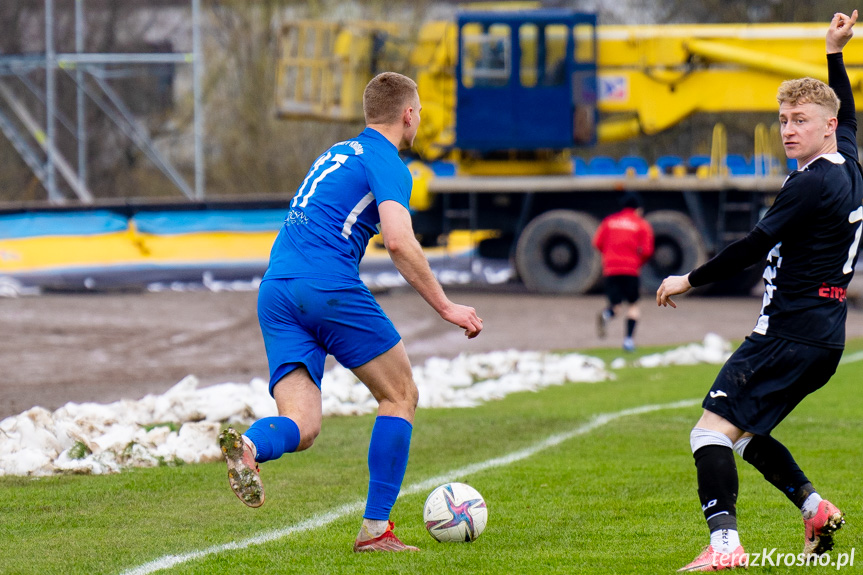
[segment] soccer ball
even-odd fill
[[[462,483],[453,482],[442,485],[432,491],[425,502],[423,516],[429,534],[436,540],[440,542],[471,542],[478,538],[486,526],[488,515],[487,507],[484,499],[478,491],[469,485]]]

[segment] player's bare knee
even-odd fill
[[[297,452],[305,450],[309,448],[313,445],[316,438],[320,432],[320,426],[313,429],[309,429],[301,431],[301,436],[300,441],[296,449]]]
[[[400,395],[398,399],[400,406],[411,411],[412,413],[415,412],[418,402],[419,395],[417,387],[411,379],[408,385],[403,386],[400,391]]]
[[[379,397],[379,405],[385,413],[397,414],[408,419],[412,419],[417,407],[419,394],[416,386],[411,379],[404,385],[393,386],[387,389],[385,394]]]
[[[405,401],[411,408],[416,409],[418,404],[419,394],[418,389],[412,379],[406,391]]]

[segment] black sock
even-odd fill
[[[698,481],[698,492],[705,518],[711,533],[720,529],[732,529],[737,530],[736,511],[736,502],[739,484],[733,450],[729,447],[720,445],[707,445],[696,450],[694,455]]]
[[[764,475],[765,479],[785,494],[798,508],[802,508],[803,503],[808,496],[815,491],[812,485],[796,463],[793,457],[786,447],[771,436],[755,435],[744,448],[743,459],[749,463]]]
[[[627,319],[626,329],[627,337],[631,337],[633,336],[636,324],[636,320],[634,319],[628,318],[630,319]]]

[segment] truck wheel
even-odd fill
[[[517,242],[515,261],[518,275],[531,292],[581,294],[593,288],[601,277],[601,261],[599,253],[592,247],[592,239],[598,227],[598,221],[588,214],[567,210],[554,210],[542,214],[535,218],[525,227]]]
[[[643,269],[641,276],[644,289],[650,292],[655,292],[664,278],[670,275],[684,275],[707,260],[707,254],[701,235],[690,218],[683,213],[667,210],[661,210],[646,214],[645,218],[653,228],[655,239],[655,250],[653,256]]]

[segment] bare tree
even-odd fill
[[[429,14],[452,16],[457,3],[434,0],[203,0],[203,31],[206,70],[204,89],[206,182],[208,196],[291,194],[316,156],[334,141],[352,136],[362,128],[361,123],[344,124],[278,119],[274,111],[280,23],[289,18],[396,20],[406,27],[412,39]],[[102,67],[103,80],[119,94],[143,130],[173,162],[187,181],[192,181],[192,124],[191,66],[122,66]],[[190,0],[85,0],[86,52],[186,52],[191,51]],[[660,23],[775,22],[808,21],[827,22],[834,11],[850,11],[856,6],[849,0],[807,3],[772,0],[634,0],[614,4],[585,0],[577,5],[600,12],[600,24],[623,23],[639,18]],[[88,169],[90,190],[99,198],[180,197],[176,188],[92,99],[86,107]],[[696,115],[667,133],[577,152],[584,155],[638,153],[652,160],[658,153],[689,153],[709,146],[712,124],[719,119],[729,125],[729,149],[751,150],[751,116],[727,115]],[[44,0],[0,1],[0,56],[37,53],[44,50]],[[6,139],[0,135],[0,202],[45,199],[45,191]],[[57,71],[57,142],[60,152],[74,164],[78,147],[74,136],[76,89],[73,71]],[[74,51],[74,0],[55,0],[55,40],[58,51]],[[39,121],[45,123],[44,103],[18,76],[0,76]],[[32,86],[44,87],[44,70],[32,69],[25,76]],[[89,91],[107,106],[107,98],[90,76],[86,82]],[[572,7],[572,1],[546,0],[546,6]],[[7,104],[0,98],[0,112],[12,116]],[[772,121],[772,116],[763,116],[756,121]]]

